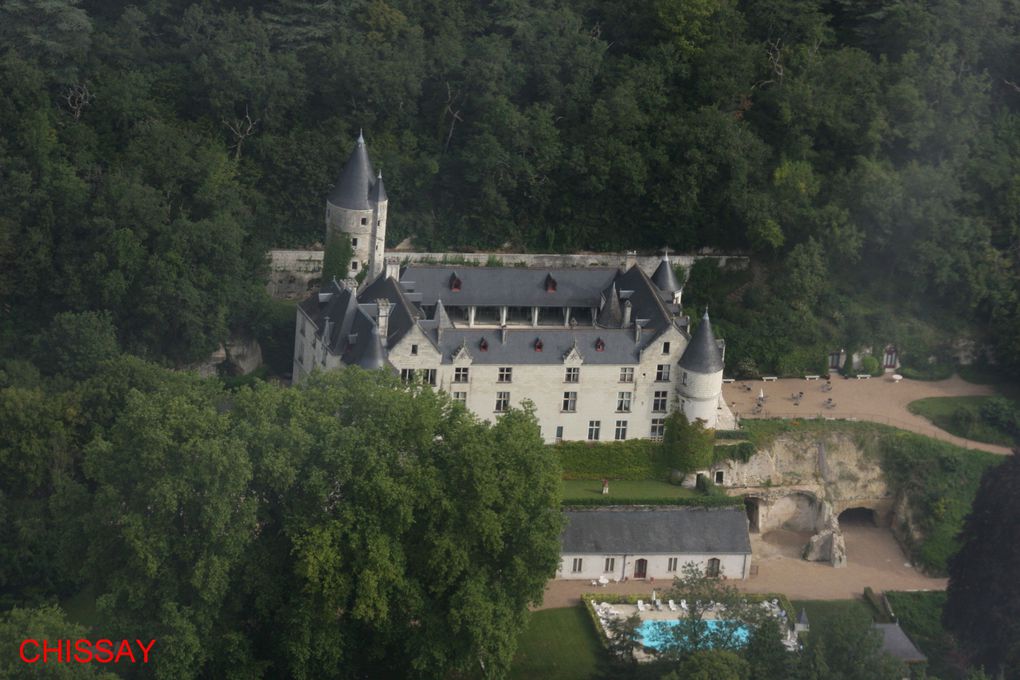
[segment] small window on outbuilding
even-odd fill
[[[363,217],[361,219],[361,225],[367,225],[367,218]]]
[[[720,485],[724,483],[724,470],[719,470],[715,472],[715,484]]]
[[[351,264],[351,269],[352,271],[356,271],[358,268],[358,262],[356,261],[352,261]]]

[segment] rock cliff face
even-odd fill
[[[839,514],[848,508],[867,508],[874,512],[879,525],[900,524],[902,518],[892,519],[897,506],[880,467],[878,458],[847,434],[814,432],[783,435],[755,454],[747,462],[725,461],[713,467],[712,474],[723,470],[724,485],[748,496],[751,530],[765,532],[779,528],[815,532],[804,552],[805,559],[830,562],[834,566],[844,566],[848,557],[838,519]]]

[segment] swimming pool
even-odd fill
[[[637,629],[643,645],[657,650],[662,648],[670,640],[669,631],[663,629],[657,624],[666,624],[670,629],[680,624],[680,619],[670,619],[668,620],[644,620]],[[740,626],[735,633],[735,638],[742,643],[747,642],[749,631],[745,626]],[[706,620],[709,632],[719,627],[720,622],[715,620]]]

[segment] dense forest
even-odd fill
[[[750,362],[743,372],[802,368],[796,347],[895,341],[933,333],[883,326],[892,302],[920,318],[934,318],[940,333],[988,327],[996,358],[1015,369],[1020,361],[1020,75],[1017,71],[1020,11],[1013,0],[656,0],[634,4],[592,0],[385,0],[194,3],[173,0],[135,3],[57,1],[4,3],[0,10],[0,243],[0,290],[3,348],[15,348],[59,311],[107,311],[128,351],[178,364],[205,355],[232,328],[257,328],[267,314],[260,285],[265,248],[321,241],[324,199],[361,127],[392,196],[390,244],[412,235],[417,246],[538,250],[696,248],[750,251],[756,256],[755,284],[742,296],[730,293],[745,311],[721,309],[722,328]],[[913,354],[926,360],[946,349],[922,344]],[[765,327],[801,326],[800,335],[761,332]]]

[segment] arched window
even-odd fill
[[[709,577],[718,577],[720,574],[720,560],[717,558],[712,558],[707,561],[706,576]]]

